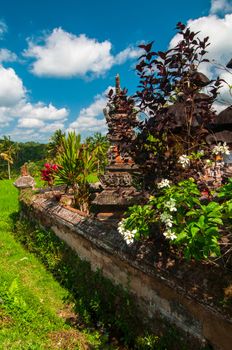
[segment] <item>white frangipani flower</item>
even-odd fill
[[[166,238],[172,240],[176,239],[177,237],[174,232],[173,232],[169,229],[170,230],[166,230],[163,234],[165,237]]]
[[[128,245],[132,244],[134,241],[135,235],[137,232],[136,228],[131,231],[125,228],[125,219],[123,219],[119,222],[118,227],[118,231],[122,236],[125,241]]]
[[[162,179],[161,182],[157,183],[157,186],[159,189],[167,187],[170,187],[170,181],[167,179]]]
[[[225,141],[223,144],[219,143],[219,144],[214,146],[212,150],[212,154],[216,155],[221,154],[229,155],[230,153],[229,147],[227,145]]]
[[[190,164],[190,160],[188,156],[184,154],[180,156],[178,162],[179,163],[181,164],[183,168],[185,168]]]

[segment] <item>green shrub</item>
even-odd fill
[[[232,206],[229,202],[222,204],[212,200],[203,205],[200,199],[201,194],[194,179],[190,179],[179,182],[177,185],[171,185],[168,180],[163,180],[159,191],[155,196],[151,196],[147,204],[143,206],[139,205],[132,206],[127,212],[126,217],[119,225],[119,232],[123,235],[125,240],[130,244],[135,239],[146,237],[150,234],[150,228],[153,223],[160,227],[160,231],[163,235],[172,245],[176,245],[183,253],[186,259],[194,258],[198,260],[216,256],[220,256],[219,237],[220,239],[219,231],[223,223],[223,213],[227,212],[228,217]]]

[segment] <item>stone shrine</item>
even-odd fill
[[[220,112],[217,116],[213,124],[211,124],[209,128],[210,132],[206,139],[207,142],[212,145],[216,144],[221,143],[221,144],[226,143],[230,150],[230,155],[224,155],[221,161],[221,167],[219,170],[220,164],[219,162],[217,173],[218,171],[218,176],[219,180],[232,177],[232,106],[229,106]]]
[[[25,163],[21,168],[21,176],[14,182],[14,186],[19,189],[21,190],[25,189],[30,188],[34,189],[35,185],[35,181],[33,177],[31,176],[30,175],[28,171],[27,164]]]
[[[108,151],[108,165],[104,174],[100,178],[103,191],[96,195],[96,197],[91,204],[91,212],[95,214],[97,218],[101,220],[108,219],[118,219],[128,207],[134,204],[141,202],[142,197],[141,192],[138,192],[133,185],[133,176],[139,171],[138,167],[134,162],[128,153],[126,141],[135,138],[135,133],[133,129],[133,122],[136,118],[136,110],[132,108],[128,110],[127,100],[125,92],[121,90],[119,77],[117,74],[114,99],[113,103],[108,106],[104,111],[104,113],[108,127],[108,132],[107,137],[111,144]]]

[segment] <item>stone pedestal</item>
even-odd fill
[[[97,218],[101,220],[110,219],[117,219],[121,217],[126,209],[130,206],[141,203],[142,199],[141,193],[137,191],[133,185],[133,175],[138,171],[138,167],[134,165],[122,164],[115,164],[107,167],[105,174],[100,178],[103,189],[103,191],[97,195],[95,199],[91,204],[91,211],[95,214]]]

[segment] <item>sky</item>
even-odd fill
[[[137,90],[138,82],[135,66],[141,52],[138,47],[139,43],[154,41],[154,50],[165,50],[179,41],[175,31],[176,23],[180,21],[188,25],[195,31],[199,30],[202,37],[209,35],[211,44],[208,55],[210,59],[214,59],[217,65],[203,66],[201,71],[213,78],[219,74],[232,85],[232,73],[221,70],[219,65],[225,65],[232,57],[232,0],[197,0],[189,2],[185,0],[168,0],[164,1],[148,0],[120,0],[114,1],[96,0],[0,0],[0,137],[7,134],[15,141],[28,141],[47,142],[56,129],[61,129],[66,132],[73,129],[82,134],[83,138],[97,132],[105,133],[107,129],[102,110],[107,104],[107,92],[115,83],[116,74],[120,74],[121,86],[127,88],[130,95]],[[232,102],[228,86],[224,84],[221,94],[223,102],[214,106],[219,110]]]

